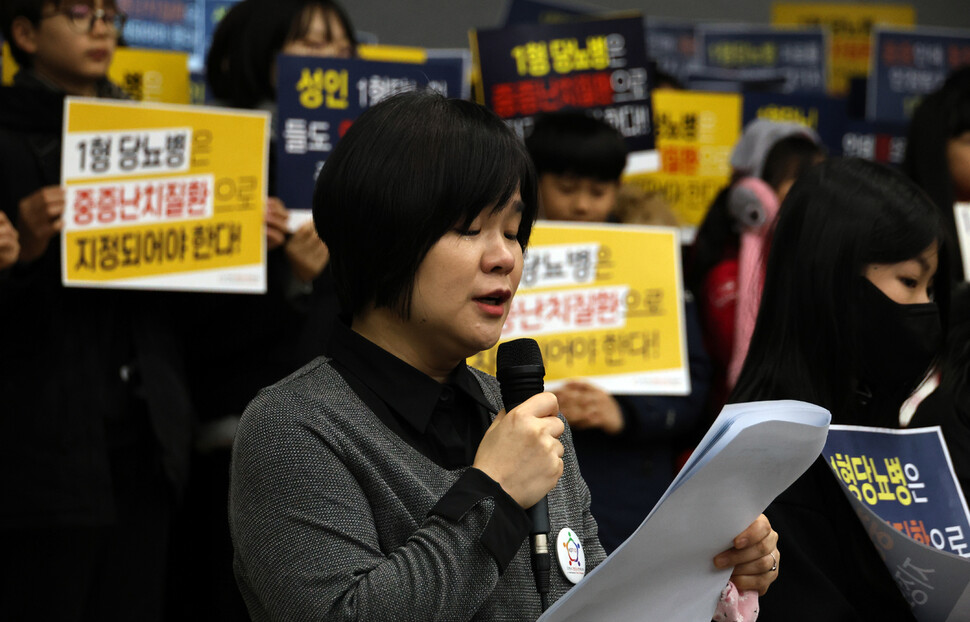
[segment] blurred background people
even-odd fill
[[[676,457],[700,421],[710,379],[710,364],[702,344],[695,306],[689,298],[684,307],[691,386],[690,396],[611,395],[583,379],[574,379],[556,391],[561,411],[573,429],[578,463],[592,495],[592,511],[598,522],[600,540],[608,553],[617,547],[638,527],[676,475]],[[624,188],[619,181],[627,160],[627,148],[622,136],[612,126],[581,111],[565,111],[540,115],[526,143],[539,179],[540,216],[548,221],[616,222],[619,205],[625,218],[643,224],[669,224],[676,221],[657,196],[647,197],[637,188]]]
[[[934,200],[947,230],[952,287],[949,331],[939,365],[908,402],[905,415],[912,416],[911,427],[940,425],[949,449],[954,468],[966,495],[970,481],[970,288],[961,255],[954,211],[954,203],[970,201],[970,66],[954,71],[938,90],[924,98],[915,111],[909,127],[906,156],[902,169]],[[947,287],[946,283],[937,281],[936,288]],[[970,253],[970,249],[963,248],[963,254]]]
[[[690,254],[687,283],[699,298],[699,307],[706,345],[714,364],[714,376],[707,418],[711,422],[723,405],[740,372],[757,314],[770,236],[780,204],[792,184],[804,170],[825,156],[816,133],[803,125],[758,119],[748,125],[732,152],[731,161],[734,177],[731,183],[717,195],[698,230]]]
[[[940,89],[925,97],[915,111],[909,125],[903,169],[933,200],[942,215],[952,242],[949,249],[954,281],[965,281],[963,266],[956,240],[956,227],[953,203],[970,201],[970,66],[953,72]]]
[[[291,228],[289,210],[277,196],[276,135],[271,140],[268,193],[266,212],[268,290],[265,295],[235,294],[193,294],[194,315],[199,316],[189,336],[188,366],[200,422],[193,453],[193,466],[185,505],[178,518],[169,604],[171,619],[198,617],[206,619],[242,620],[248,617],[231,571],[232,553],[227,520],[230,449],[240,415],[261,388],[273,384],[321,353],[339,307],[326,266],[330,255],[310,221]],[[232,6],[216,27],[206,65],[207,82],[217,103],[238,108],[269,110],[274,116],[271,126],[275,133],[276,87],[276,59],[279,54],[348,58],[356,53],[355,31],[343,7],[329,0],[244,0]]]
[[[0,5],[0,29],[20,67],[12,87],[0,88],[0,208],[19,233],[20,256],[0,280],[0,323],[5,331],[0,366],[0,410],[5,428],[0,445],[0,485],[5,497],[0,509],[0,535],[5,557],[0,574],[0,600],[5,618],[13,620],[161,620],[171,517],[187,477],[192,411],[183,362],[183,328],[174,295],[156,292],[65,288],[61,282],[61,247],[65,194],[61,186],[61,142],[65,96],[121,98],[123,92],[106,78],[126,18],[111,0],[56,2],[45,0],[7,0]]]

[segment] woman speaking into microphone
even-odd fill
[[[313,204],[315,225],[331,253],[331,267],[345,317],[334,330],[328,353],[258,395],[242,416],[235,442],[231,476],[230,518],[238,583],[253,620],[534,620],[542,613],[525,544],[532,523],[524,510],[547,495],[552,535],[568,527],[578,540],[589,571],[604,559],[584,484],[554,395],[542,392],[505,413],[497,380],[465,365],[465,359],[496,344],[519,282],[537,205],[535,176],[525,147],[498,117],[478,105],[425,92],[397,95],[364,112],[339,142],[318,177]],[[747,546],[724,553],[740,589],[765,589],[776,575],[777,537],[763,516],[734,541]],[[553,564],[549,597],[555,601],[574,584]]]

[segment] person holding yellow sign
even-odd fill
[[[678,449],[684,448],[701,422],[711,374],[710,362],[702,344],[696,309],[691,301],[685,305],[691,386],[690,396],[613,395],[581,379],[572,380],[556,392],[562,413],[573,429],[577,460],[591,492],[591,510],[598,523],[600,540],[607,552],[612,552],[636,530],[675,477]],[[606,222],[615,221],[624,191],[619,181],[627,159],[627,148],[621,134],[607,123],[578,110],[547,113],[537,117],[532,134],[525,140],[539,178],[540,216],[552,221]],[[715,619],[740,619],[757,610],[757,593],[738,593],[734,583],[725,588]],[[663,222],[664,214],[656,208],[642,211]]]
[[[61,179],[62,121],[65,95],[122,98],[121,90],[105,78],[126,18],[112,0],[7,0],[1,4],[0,28],[21,68],[12,87],[0,88],[0,207],[19,232],[19,260],[0,276],[0,323],[6,331],[0,362],[0,409],[5,429],[0,441],[0,486],[5,497],[0,509],[0,542],[6,559],[0,571],[0,601],[5,619],[72,620],[161,619],[170,516],[186,474],[192,411],[185,382],[176,312],[170,294],[63,287],[60,235],[65,207]]]
[[[673,479],[678,442],[687,442],[699,424],[710,380],[710,364],[702,345],[696,313],[692,304],[687,306],[687,328],[692,393],[688,396],[614,396],[581,379],[573,380],[557,391],[562,412],[575,432],[577,457],[593,496],[592,509],[600,528],[600,539],[608,553],[621,544],[641,523]],[[525,141],[539,178],[540,216],[549,220],[600,223],[613,221],[621,188],[620,178],[627,160],[627,148],[622,136],[609,124],[578,110],[549,113],[536,117],[534,130]],[[638,492],[634,496],[627,494],[631,487]]]
[[[245,617],[245,608],[234,585],[225,499],[228,487],[229,453],[236,424],[246,405],[262,387],[276,382],[321,353],[338,306],[330,277],[325,270],[330,255],[309,220],[294,226],[287,206],[277,197],[276,148],[271,144],[266,214],[268,292],[262,296],[217,294],[205,295],[201,311],[205,315],[189,342],[198,345],[190,350],[188,362],[200,423],[186,498],[176,524],[182,540],[174,542],[172,582],[176,596],[168,605],[174,617],[211,616]],[[276,60],[279,53],[333,57],[351,57],[356,49],[355,31],[343,7],[331,0],[244,0],[230,7],[216,28],[206,62],[206,79],[216,104],[243,109],[276,110]]]

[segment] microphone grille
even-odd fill
[[[496,362],[497,369],[504,369],[515,366],[542,366],[543,362],[541,352],[537,343],[534,339],[526,338],[521,338],[512,341],[501,343],[498,348]]]

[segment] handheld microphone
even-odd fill
[[[531,397],[544,391],[543,379],[545,373],[540,348],[534,339],[523,338],[500,344],[497,353],[497,378],[500,384],[501,395],[506,411],[510,411]],[[540,595],[543,610],[547,609],[547,595],[549,591],[551,556],[548,542],[550,527],[547,498],[544,497],[526,511],[533,525],[530,532],[531,560],[537,591]]]

